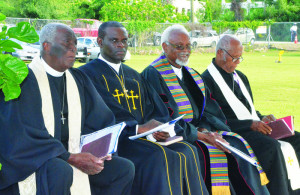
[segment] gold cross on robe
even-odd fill
[[[131,95],[128,95],[128,99],[132,98],[130,99],[132,99],[133,109],[136,110],[136,108],[134,98],[138,99],[140,97],[137,95],[133,95],[134,93],[134,91],[132,90],[130,91]]]
[[[120,104],[121,104],[120,97],[124,97],[124,94],[122,93],[119,94],[119,90],[117,89],[115,89],[115,93],[117,93],[112,95],[117,98],[119,103]]]

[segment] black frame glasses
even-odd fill
[[[190,51],[191,51],[192,47],[192,45],[185,45],[187,46],[173,44],[167,41],[166,42],[167,44],[172,46],[174,49],[179,50],[184,50],[185,48]]]
[[[232,62],[236,62],[238,59],[240,63],[244,60],[242,56],[238,57],[240,58],[235,58],[228,53],[225,49],[221,49],[224,51],[232,58]]]

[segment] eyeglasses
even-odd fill
[[[170,45],[177,50],[184,50],[186,47],[187,50],[191,50],[191,46],[192,48],[191,44],[185,45],[187,46],[173,44],[167,41],[166,43],[169,45]]]
[[[241,62],[243,61],[243,57],[241,55],[239,58],[235,58],[228,53],[225,49],[221,49],[224,51],[232,58],[232,62],[236,62],[238,59],[240,63]]]

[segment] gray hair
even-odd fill
[[[189,34],[185,27],[179,24],[175,24],[175,25],[170,26],[166,28],[162,34],[161,40],[161,44],[167,42],[168,42],[170,35],[171,32],[176,30],[180,31],[184,33],[188,36],[189,36]]]
[[[218,51],[218,50],[223,49],[225,49],[227,51],[231,49],[231,44],[229,43],[233,40],[235,40],[239,42],[240,44],[241,45],[242,45],[241,41],[235,36],[233,35],[229,35],[225,34],[227,35],[222,35],[216,46],[216,55]]]
[[[43,51],[43,43],[46,42],[53,43],[55,40],[58,28],[59,29],[64,28],[68,29],[72,31],[72,29],[68,26],[64,24],[60,23],[50,23],[46,25],[42,28],[40,35],[40,41],[39,39],[40,45],[40,51]]]

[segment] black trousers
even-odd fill
[[[126,159],[119,157],[113,157],[112,161],[105,161],[104,169],[99,174],[89,177],[91,187],[91,191],[93,195],[107,194],[118,195],[129,195],[131,192],[131,186],[133,181],[134,175],[134,166],[132,162]],[[38,169],[36,173],[37,185],[37,195],[69,195],[71,186],[73,181],[73,170],[69,164],[65,161],[59,158],[54,158],[46,162],[43,166]],[[0,195],[19,195],[18,184],[15,184],[5,189],[0,190]]]
[[[275,194],[282,194],[286,195],[295,194],[300,194],[300,190],[292,191],[289,183],[285,163],[283,155],[281,151],[280,143],[276,140],[260,133],[255,131],[249,130],[250,131],[240,132],[238,133],[249,143],[257,157],[262,167],[266,173],[268,178],[270,182],[267,185],[269,191],[271,195]],[[300,156],[300,133],[295,131],[295,135],[289,138],[281,139],[283,141],[289,142],[295,149],[298,161]]]
[[[104,168],[99,174],[89,176],[90,183],[92,195],[130,195],[131,193],[131,189],[134,178],[135,168],[134,169],[134,164],[130,161],[126,159],[121,157],[113,156],[112,160],[108,161],[105,161]]]

